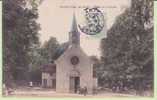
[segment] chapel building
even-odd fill
[[[69,45],[68,47],[60,57],[54,62],[56,64],[51,67],[54,67],[55,65],[55,70],[54,74],[52,73],[46,73],[46,71],[44,72],[43,70],[42,75],[42,85],[45,86],[46,84],[50,86],[48,87],[54,87],[55,85],[56,92],[65,93],[76,93],[79,86],[80,87],[87,87],[88,94],[93,92],[93,88],[97,87],[97,79],[93,74],[93,62],[90,58],[90,57],[86,55],[86,54],[83,50],[80,45],[80,34],[78,30],[75,14],[73,17],[71,31],[70,29],[69,36]],[[48,82],[45,82],[46,81]]]

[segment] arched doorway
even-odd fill
[[[69,76],[70,83],[69,81],[70,85],[69,83],[70,87],[69,85],[70,89],[70,92],[73,93],[77,93],[78,89],[80,86],[80,72],[76,70],[72,70],[70,73],[70,78]]]

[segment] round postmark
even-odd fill
[[[85,8],[84,11],[84,15],[85,19],[84,24],[81,25],[81,24],[78,25],[80,30],[84,33],[88,35],[94,35],[98,34],[103,30],[104,24],[104,18],[103,14],[99,9],[95,7],[96,8]]]

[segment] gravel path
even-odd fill
[[[62,93],[58,93],[55,91],[51,89],[45,89],[39,88],[35,87],[37,88],[22,88],[14,90],[9,96],[18,97],[140,97],[134,94],[130,95],[132,94],[113,93],[114,92],[105,92],[105,91],[95,95],[91,95],[89,94],[85,96],[83,95],[78,94]]]

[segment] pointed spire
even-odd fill
[[[71,29],[71,32],[78,32],[76,19],[75,13],[73,13],[73,17]]]
[[[69,33],[69,40],[72,45],[74,44],[75,45],[80,45],[80,34],[78,30],[77,25],[75,14],[73,12],[73,18],[72,22],[71,31]]]

